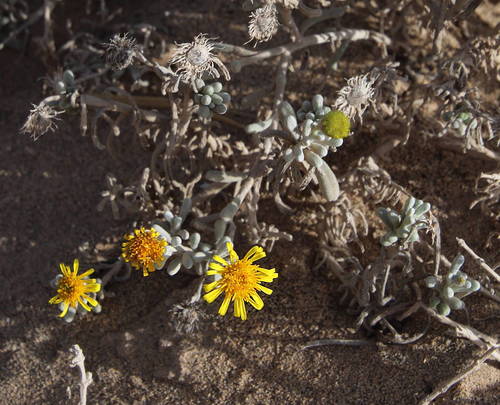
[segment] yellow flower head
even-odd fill
[[[222,293],[226,294],[218,312],[221,315],[225,315],[228,309],[230,302],[234,300],[234,315],[244,320],[248,319],[245,306],[245,302],[249,303],[258,310],[263,309],[264,303],[256,291],[261,291],[268,295],[272,293],[270,289],[259,284],[262,282],[271,282],[279,276],[274,269],[265,269],[252,263],[266,256],[262,248],[257,246],[252,247],[241,260],[234,250],[232,244],[228,242],[227,246],[230,262],[216,255],[212,258],[216,261],[211,263],[206,275],[219,275],[220,279],[208,284],[204,285],[204,289],[207,293],[202,297],[209,303],[213,302]]]
[[[320,123],[320,127],[323,132],[330,137],[338,139],[341,139],[349,136],[350,130],[350,120],[348,116],[342,112],[338,110],[334,110],[326,114],[322,119]]]
[[[94,307],[98,305],[98,302],[86,293],[95,293],[101,290],[101,284],[97,283],[95,279],[88,279],[87,277],[94,272],[94,269],[90,269],[82,274],[78,275],[79,261],[75,258],[73,265],[73,270],[61,262],[60,267],[62,275],[57,281],[57,295],[49,300],[49,304],[64,304],[63,310],[59,316],[63,317],[67,314],[69,307],[76,309],[79,304],[88,311],[92,311],[88,304],[92,305]]]
[[[157,269],[163,267],[166,259],[166,250],[167,244],[166,240],[162,238],[158,232],[152,228],[148,229],[142,227],[125,236],[126,241],[122,245],[122,256],[126,262],[130,262],[133,267],[139,270],[142,269],[144,276],[148,276],[149,272],[153,272]]]

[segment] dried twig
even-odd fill
[[[456,238],[457,242],[459,245],[461,247],[478,263],[480,267],[496,280],[496,282],[500,283],[500,277],[489,265],[468,246],[464,240],[460,238]]]
[[[459,323],[450,319],[450,318],[437,314],[435,311],[425,305],[422,304],[421,307],[423,309],[430,315],[435,319],[444,324],[450,326],[455,329],[455,331],[458,337],[466,338],[479,347],[488,349],[492,347],[498,347],[498,340],[473,328]],[[500,353],[492,353],[492,354],[496,360],[500,361]]]
[[[469,375],[478,370],[482,364],[492,356],[496,350],[498,350],[499,346],[494,346],[485,352],[482,356],[478,358],[468,367],[462,371],[458,374],[442,382],[428,395],[419,402],[419,405],[428,405],[439,396],[447,392],[451,387],[459,382]]]
[[[323,44],[329,42],[340,40],[345,40],[354,41],[371,39],[385,46],[389,45],[392,41],[386,36],[376,32],[365,30],[343,29],[345,30],[325,32],[321,34],[312,35],[304,37],[299,41],[285,45],[265,50],[254,55],[231,62],[232,71],[239,72],[244,67],[248,65],[258,63],[265,59],[282,55],[286,53],[292,53],[311,46]]]
[[[302,348],[302,350],[308,349],[310,348],[323,346],[330,345],[355,346],[375,345],[374,341],[363,339],[324,339],[320,340],[316,340],[306,343]]]
[[[70,364],[71,368],[78,367],[80,374],[80,381],[79,385],[80,389],[80,396],[79,405],[86,405],[87,401],[87,391],[88,387],[92,382],[92,373],[85,370],[85,366],[84,364],[85,358],[82,350],[78,344],[74,344],[70,349],[71,354],[74,356]]]

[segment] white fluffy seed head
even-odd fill
[[[209,61],[210,56],[210,52],[208,48],[202,44],[196,44],[186,53],[186,58],[189,63],[194,66],[201,66],[205,64]]]
[[[344,87],[339,91],[337,100],[335,102],[334,107],[342,111],[352,119],[357,115],[361,122],[362,120],[362,116],[369,104],[374,102],[373,97],[375,92],[373,86],[373,82],[366,77],[369,75],[360,75],[355,77],[354,77],[347,80],[347,86]]]
[[[269,4],[252,12],[248,29],[251,42],[253,39],[257,42],[265,42],[271,39],[277,32],[279,24],[276,7],[272,4]]]
[[[128,37],[127,33],[123,34],[117,34],[113,36],[113,37],[106,46],[106,60],[108,65],[114,70],[121,70],[126,68],[133,62],[134,55],[137,50],[135,39]]]
[[[58,120],[57,116],[62,113],[53,109],[51,106],[41,103],[30,110],[28,118],[21,129],[22,132],[29,134],[36,141],[39,137],[43,135],[49,131],[54,131],[57,127],[55,120]]]
[[[182,82],[191,84],[196,89],[195,81],[202,78],[205,73],[210,76],[216,78],[220,77],[219,69],[226,79],[230,81],[230,76],[229,72],[220,59],[212,53],[216,45],[204,34],[198,34],[191,43],[187,43],[177,44],[173,55],[169,64],[178,66],[176,72]]]

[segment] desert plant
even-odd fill
[[[391,178],[399,151],[425,145],[430,156],[440,148],[458,150],[457,161],[475,156],[494,165],[500,162],[499,113],[485,95],[490,83],[498,83],[498,35],[482,37],[466,30],[460,38],[471,38],[461,47],[442,47],[443,36],[454,21],[464,22],[478,5],[477,1],[432,0],[349,2],[286,0],[248,0],[240,2],[214,2],[213,8],[243,6],[243,20],[248,22],[247,43],[230,43],[231,37],[210,32],[190,32],[187,40],[149,24],[127,23],[75,34],[57,47],[52,34],[55,0],[45,0],[42,7],[29,18],[25,1],[10,0],[0,7],[0,48],[26,29],[23,24],[43,17],[44,25],[42,54],[50,75],[44,82],[44,97],[31,108],[21,131],[42,142],[64,117],[80,116],[80,132],[112,159],[127,161],[134,173],[108,172],[97,210],[105,216],[108,211],[123,229],[109,256],[94,263],[98,278],[90,278],[92,268],[79,275],[77,259],[71,268],[63,264],[51,284],[58,294],[48,301],[59,306],[61,319],[71,323],[78,313],[101,312],[108,286],[114,282],[141,283],[137,279],[167,276],[189,279],[194,287],[167,310],[175,332],[188,335],[200,329],[212,302],[222,297],[217,313],[225,315],[233,303],[235,317],[245,320],[265,305],[259,293],[272,294],[272,290],[264,284],[282,280],[287,262],[268,269],[255,263],[294,240],[310,240],[312,256],[317,255],[314,269],[332,278],[340,294],[339,300],[362,338],[316,341],[309,346],[328,344],[366,344],[374,339],[397,344],[412,344],[425,337],[433,319],[447,325],[498,359],[497,340],[455,320],[451,311],[465,308],[463,298],[474,292],[496,301],[497,270],[472,252],[468,252],[490,279],[477,281],[460,270],[465,260],[460,254],[450,263],[442,251],[442,241],[453,237],[448,227],[441,233],[444,199],[429,195],[418,180],[403,187]],[[487,168],[490,173],[477,173],[476,192],[481,218],[498,220],[499,170]],[[426,317],[420,329],[408,337],[406,326],[417,318],[416,312]],[[113,19],[104,0],[99,1],[101,26]],[[398,169],[417,174],[419,166],[405,161]],[[306,217],[305,225],[291,226],[288,221]],[[242,258],[235,252],[247,244],[252,246]],[[77,359],[83,370],[83,354],[74,348]],[[415,32],[428,35],[424,44]],[[312,60],[319,60],[317,71],[311,68]],[[432,205],[412,196],[423,195]]]

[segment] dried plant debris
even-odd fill
[[[366,199],[371,201],[375,204],[381,204],[382,202],[395,206],[407,192],[400,186],[392,181],[391,177],[388,172],[381,168],[371,156],[367,158],[362,158],[354,163],[353,169],[346,174],[342,180],[343,186],[349,188],[350,192],[361,195]]]
[[[481,173],[479,177],[477,178],[475,188],[476,193],[480,195],[471,205],[470,208],[472,208],[478,204],[480,204],[481,209],[486,213],[491,214],[497,221],[500,217],[500,172],[496,172],[492,173]]]
[[[207,315],[199,302],[186,302],[188,303],[175,304],[170,311],[173,325],[176,332],[181,335],[189,335],[199,330],[206,319]]]
[[[340,254],[347,256],[352,256],[349,244],[353,243],[357,244],[363,253],[364,247],[359,238],[368,235],[369,228],[369,224],[365,215],[349,198],[345,192],[342,192],[338,200],[325,210],[322,214],[318,223],[318,231],[321,241],[321,245],[327,246],[330,250],[334,251],[339,250]]]

